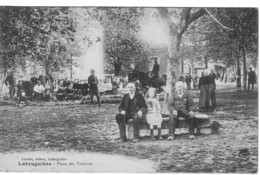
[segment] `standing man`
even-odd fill
[[[187,73],[185,77],[185,81],[187,85],[187,89],[190,90],[191,88],[191,79],[192,79],[190,75]]]
[[[99,106],[101,106],[100,101],[100,97],[98,89],[98,80],[96,76],[95,75],[95,70],[93,69],[90,70],[91,74],[88,78],[89,89],[89,93],[91,98],[91,103],[93,103],[93,99],[94,95],[96,96],[98,103]]]
[[[136,93],[136,88],[134,83],[128,83],[127,86],[128,92],[129,93],[124,95],[122,99],[119,107],[119,111],[120,113],[116,115],[116,121],[119,126],[120,134],[120,140],[121,142],[125,142],[127,141],[126,134],[126,125],[129,119],[133,119],[134,135],[133,143],[134,142],[135,143],[139,141],[139,130],[141,119],[142,116],[146,113],[147,109],[147,107],[143,96],[137,92]]]
[[[5,80],[6,87],[7,85],[9,88],[10,100],[14,100],[13,99],[15,92],[15,79],[13,75],[13,71],[10,71],[8,76]]]
[[[256,74],[253,70],[252,72],[252,67],[248,68],[251,70],[248,72],[248,90],[250,90],[250,84],[252,84],[252,90],[254,90],[254,85],[256,82]]]
[[[213,85],[213,89],[211,95],[212,106],[215,111],[216,109],[216,84],[215,79],[217,79],[218,81],[218,79],[217,75],[213,72],[213,69],[211,69],[211,73],[208,75],[211,77]]]

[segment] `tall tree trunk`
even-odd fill
[[[207,12],[202,8],[195,12],[191,14],[191,12],[192,8],[183,8],[177,19],[173,22],[171,15],[168,10],[167,8],[157,8],[161,19],[165,28],[168,33],[168,51],[169,57],[167,61],[167,77],[166,84],[165,97],[163,111],[166,107],[168,103],[168,99],[170,96],[173,88],[176,82],[179,78],[181,74],[181,61],[179,55],[179,49],[183,33],[184,33],[188,26],[190,24],[202,16]]]
[[[243,46],[242,48],[243,62],[243,74],[244,72],[243,80],[244,86],[243,84],[244,88],[245,89],[246,89],[247,83],[247,70],[246,61],[245,50]]]

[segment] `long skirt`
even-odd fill
[[[201,84],[200,92],[199,103],[199,107],[200,109],[204,109],[209,110],[212,105],[211,97],[213,89],[213,84],[203,84],[202,86]]]

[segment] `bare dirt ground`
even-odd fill
[[[140,159],[147,159],[153,161],[156,165],[156,172],[203,172],[228,173],[232,172],[241,173],[252,173],[257,172],[258,160],[258,95],[257,91],[242,91],[238,92],[233,88],[228,86],[217,91],[217,98],[218,110],[226,112],[226,116],[213,116],[212,119],[221,123],[219,135],[205,135],[197,136],[195,140],[189,140],[187,134],[178,135],[174,141],[167,141],[165,136],[163,141],[151,141],[145,137],[139,143],[135,144],[131,142],[123,143],[118,143],[116,139],[119,137],[118,128],[114,118],[117,112],[118,104],[103,104],[102,107],[95,107],[88,105],[50,105],[46,103],[42,103],[38,105],[21,108],[3,103],[0,107],[0,153],[47,151],[55,151],[59,152],[63,151],[90,152],[107,153],[105,154],[128,156]],[[244,161],[239,158],[239,152],[245,148],[249,150],[250,156],[248,160]]]

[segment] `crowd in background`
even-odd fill
[[[9,93],[11,101],[16,97],[20,104],[25,104],[29,101],[49,101],[54,100],[63,101],[86,100],[87,96],[91,98],[91,102],[93,102],[93,97],[96,96],[99,105],[100,103],[100,95],[109,94],[115,94],[118,88],[124,88],[127,83],[126,79],[123,77],[106,77],[103,79],[99,79],[95,75],[95,71],[91,69],[91,75],[86,79],[79,79],[69,80],[68,78],[62,79],[55,79],[51,77],[47,76],[43,76],[41,75],[38,77],[33,76],[29,81],[19,80],[17,85],[12,71],[11,73],[10,71],[8,76],[5,80],[5,84],[9,89]]]

